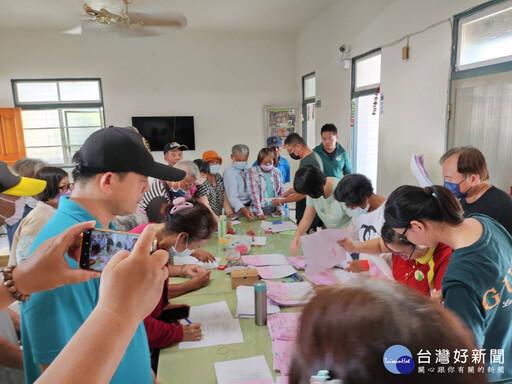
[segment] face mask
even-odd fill
[[[12,226],[22,219],[24,211],[25,201],[23,197],[20,198],[15,201],[11,201],[11,200],[0,197],[0,200],[7,201],[5,202],[13,203],[15,206],[15,210],[13,215],[9,217],[7,217],[0,215],[1,218],[5,220],[5,224]]]
[[[268,166],[261,164],[260,167],[263,171],[267,171],[268,172],[272,170],[273,169],[273,165],[272,164]]]
[[[360,215],[364,214],[368,211],[370,207],[369,202],[364,209],[359,207],[356,208],[352,210],[353,215]]]
[[[188,249],[188,235],[186,235],[187,237],[186,241],[186,245],[185,249],[181,252],[178,252],[176,249],[179,239],[181,235],[179,235],[174,246],[172,246],[170,251],[171,251],[174,256],[181,257],[191,256],[191,255],[193,251],[194,250]]]
[[[295,160],[300,160],[300,156],[292,153],[289,154],[292,159]]]
[[[238,170],[242,170],[246,167],[247,163],[247,161],[238,161],[240,162],[235,161],[234,163],[234,167]]]
[[[215,164],[217,165],[210,165],[210,174],[214,175],[218,173],[220,169],[220,164]]]
[[[460,190],[460,184],[465,181],[467,177],[459,183],[456,183],[444,182],[444,186],[454,194],[456,198],[464,198],[466,197],[468,192],[471,190],[472,186],[464,193],[463,194]]]
[[[58,203],[59,203],[61,197],[63,196],[67,196],[71,195],[71,190],[68,189],[66,192],[60,192],[51,200],[53,200]]]

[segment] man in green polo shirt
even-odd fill
[[[321,129],[321,137],[322,143],[314,148],[313,151],[321,157],[323,165],[323,171],[327,177],[334,177],[340,179],[345,175],[352,173],[352,170],[348,153],[337,141],[338,137],[337,129],[334,124],[325,124]]]

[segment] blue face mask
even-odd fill
[[[220,164],[215,164],[217,165],[210,165],[210,174],[214,175],[218,173],[220,169]]]
[[[179,239],[179,235],[174,246],[171,247],[170,252],[176,257],[182,257],[191,256],[192,252],[193,254],[193,249],[189,249],[188,246],[188,234],[187,236],[185,248],[182,252],[178,252],[176,249]]]
[[[444,187],[451,191],[455,196],[457,198],[464,198],[468,195],[467,194],[472,187],[471,187],[464,193],[463,194],[460,190],[460,184],[464,182],[467,178],[467,177],[459,183],[453,183],[445,181],[444,183]]]
[[[243,170],[247,165],[247,161],[235,161],[234,163],[234,167],[238,170]]]
[[[352,210],[353,215],[361,215],[367,213],[370,207],[370,206],[369,202],[364,209],[359,207],[356,208]]]

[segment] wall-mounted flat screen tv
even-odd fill
[[[194,121],[193,116],[174,116],[162,117],[132,117],[132,125],[138,129],[140,133],[148,142],[152,151],[160,151],[164,149],[165,145],[169,142],[175,142],[186,145],[189,150],[195,150]]]

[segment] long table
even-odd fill
[[[213,363],[250,357],[258,355],[264,355],[268,365],[275,378],[279,373],[273,370],[273,359],[271,351],[271,342],[267,326],[256,326],[254,319],[239,319],[244,339],[243,343],[182,350],[176,345],[160,350],[157,379],[163,383],[196,384],[217,384]],[[236,290],[231,289],[230,275],[223,271],[213,270],[208,286],[172,299],[172,303],[194,306],[222,301],[226,301],[234,318],[237,304]],[[291,234],[274,233],[267,236],[266,246],[252,247],[250,254],[256,254],[281,253],[289,256],[289,246],[292,239]],[[256,236],[265,236],[260,221],[248,221],[243,218],[242,223],[234,227],[240,235],[250,230],[254,231]],[[219,243],[217,237],[209,240],[201,249],[207,250],[222,259],[221,263],[225,263],[225,254],[224,245]],[[284,311],[299,311],[300,307],[280,308]],[[170,283],[178,283],[185,280],[180,278],[171,278]]]

